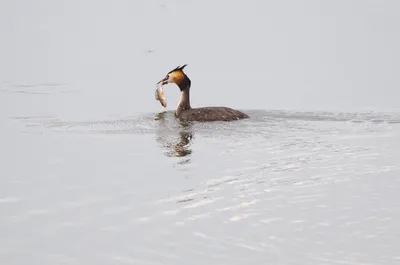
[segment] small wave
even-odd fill
[[[312,122],[324,121],[329,122],[348,122],[356,124],[362,124],[366,123],[375,124],[400,124],[400,114],[396,113],[347,113],[313,112],[273,111],[246,111],[252,119],[230,122],[195,123],[189,126],[182,125],[175,118],[173,112],[138,114],[125,117],[96,120],[76,121],[63,120],[57,117],[50,117],[46,116],[40,117],[12,117],[21,121],[27,126],[32,127],[39,127],[54,131],[61,131],[73,133],[121,134],[140,134],[153,133],[162,130],[174,133],[188,129],[193,130],[204,135],[209,135],[213,137],[220,135],[234,134],[261,135],[266,136],[281,133],[282,129],[286,132],[294,131],[299,134],[299,130],[305,132],[319,130],[332,131],[330,127],[326,128],[320,126],[316,127]]]

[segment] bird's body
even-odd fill
[[[238,120],[250,117],[246,114],[237,110],[232,109],[227,107],[203,107],[201,108],[191,108],[187,110],[183,111],[176,116],[183,121],[197,121],[201,122],[210,121],[229,121]]]

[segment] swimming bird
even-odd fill
[[[176,68],[168,72],[166,76],[161,80],[157,84],[165,85],[169,83],[175,83],[179,88],[181,92],[180,100],[175,113],[176,117],[183,121],[197,121],[201,122],[212,121],[230,121],[242,119],[249,118],[249,116],[243,112],[226,107],[210,107],[192,108],[190,102],[190,95],[191,81],[188,76],[184,73],[183,69],[188,65],[186,63],[185,65],[176,67]]]

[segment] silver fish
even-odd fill
[[[160,101],[161,105],[165,108],[167,107],[167,101],[165,96],[164,93],[162,86],[158,86],[156,89],[155,94],[155,99],[159,101]]]

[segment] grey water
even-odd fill
[[[275,264],[400,264],[400,225],[400,111],[397,73],[400,69],[398,1],[354,1],[338,2],[294,1],[272,2],[253,1],[219,2],[172,1],[64,2],[34,1],[0,1],[0,56],[0,264],[28,264]],[[192,106],[227,106],[242,110],[250,115],[250,119],[228,122],[196,123],[182,124],[175,119],[174,112],[180,91],[174,84],[164,87],[169,106],[164,110],[154,98],[155,85],[170,69],[188,62],[186,72],[192,80]]]

